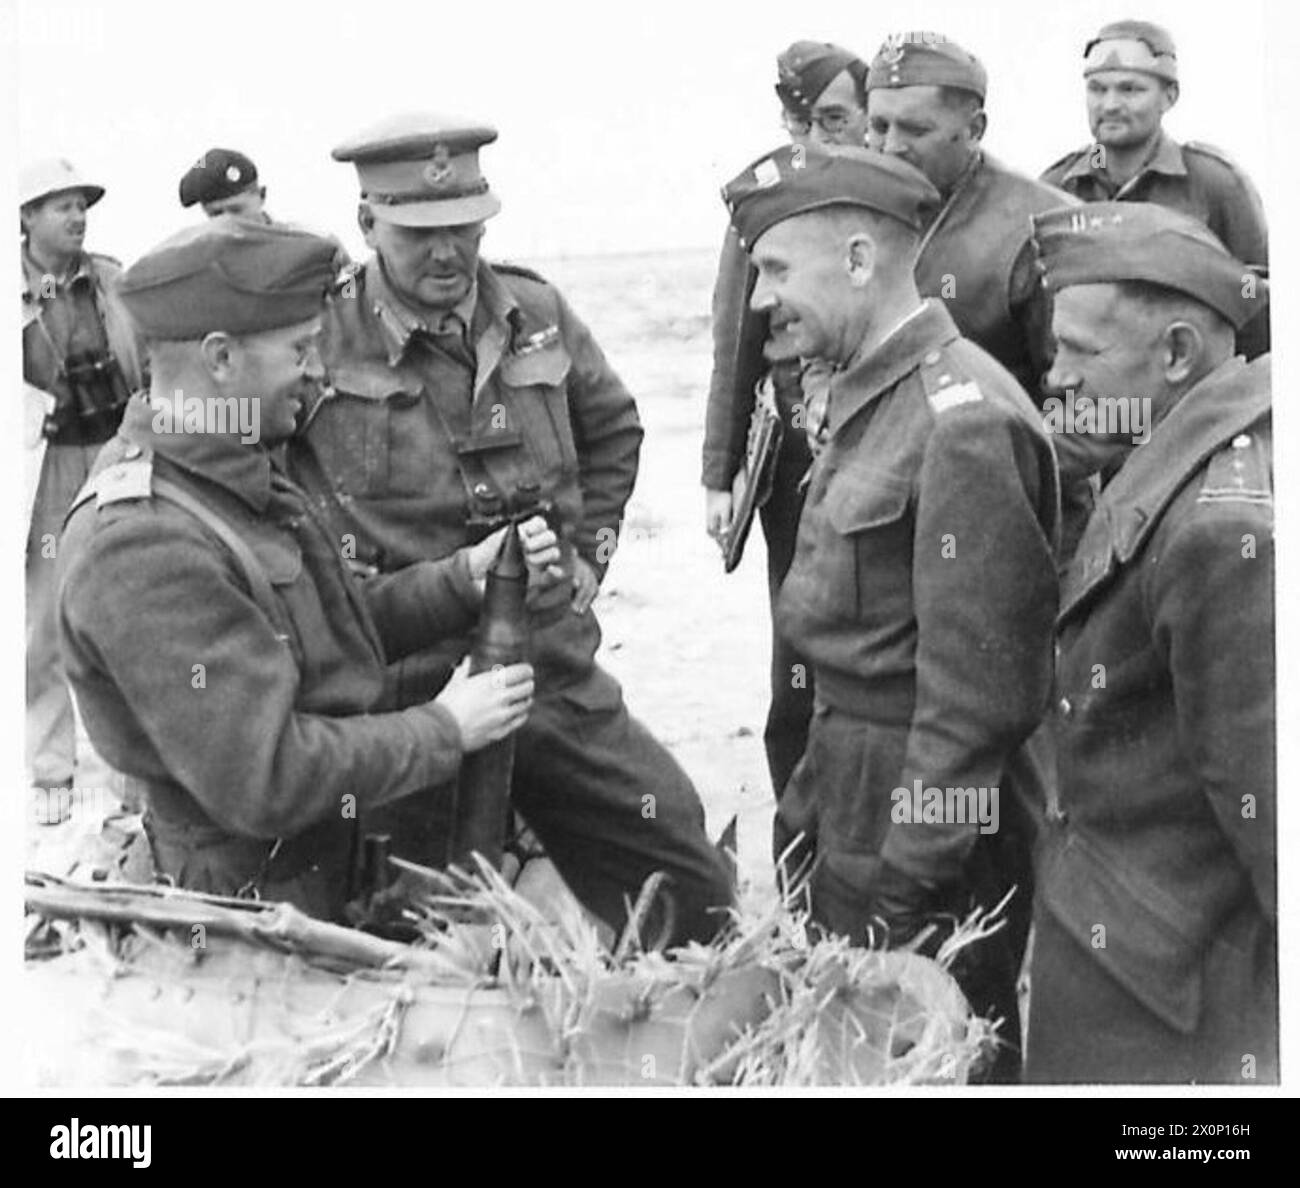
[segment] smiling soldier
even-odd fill
[[[1028,823],[1015,797],[1042,797],[1042,788],[1023,746],[1046,708],[1051,676],[1058,496],[1052,451],[1034,407],[1008,372],[960,334],[941,303],[919,297],[912,271],[917,242],[939,196],[922,174],[903,162],[865,149],[836,149],[797,161],[788,146],[763,157],[729,184],[723,195],[758,273],[751,305],[767,315],[793,352],[834,362],[827,445],[813,467],[793,564],[778,599],[779,627],[814,664],[817,699],[807,749],[778,806],[778,829],[800,858],[814,858],[809,889],[814,920],[861,943],[873,926],[898,945],[935,922],[941,935],[973,907],[993,908],[1011,889],[1017,918],[1030,894]],[[1001,1050],[990,1077],[1014,1081],[1020,1064],[1016,987],[1025,930],[1008,927],[974,948],[956,975],[976,1011],[1002,1019]],[[968,812],[958,820],[890,821],[897,788],[911,789],[918,780],[922,788],[1001,790],[999,829],[986,834]]]
[[[707,532],[724,545],[733,529],[733,483],[744,462],[746,433],[754,410],[757,386],[766,379],[784,428],[768,497],[760,511],[767,552],[769,601],[774,610],[778,590],[792,560],[802,497],[800,483],[810,464],[804,389],[805,361],[775,349],[766,316],[748,307],[755,275],[732,227],[727,228],[712,301],[713,367],[707,402],[702,474]],[[863,145],[866,126],[866,64],[847,50],[829,43],[798,41],[779,55],[776,91],[792,143],[803,145]],[[770,671],[771,700],[763,737],[773,791],[778,798],[805,747],[813,697],[808,661],[794,651],[773,625]]]
[[[1087,202],[1126,201],[1153,203],[1177,210],[1204,222],[1235,258],[1266,274],[1268,261],[1267,229],[1260,199],[1248,177],[1220,150],[1198,142],[1177,143],[1163,131],[1162,120],[1179,98],[1176,48],[1169,32],[1147,21],[1125,20],[1105,25],[1084,49],[1087,116],[1094,143],[1064,156],[1044,173],[1041,179]],[[1268,317],[1266,308],[1258,319],[1241,330],[1238,349],[1250,359],[1268,349]]]
[[[148,342],[153,390],[131,401],[119,434],[106,446],[69,522],[60,551],[60,627],[64,658],[93,742],[114,768],[134,778],[145,791],[145,825],[157,870],[182,886],[206,892],[284,900],[324,918],[339,919],[355,885],[360,830],[383,805],[437,783],[446,797],[462,757],[515,730],[528,713],[534,680],[527,664],[459,680],[431,699],[399,709],[389,663],[475,621],[481,584],[501,536],[442,561],[358,584],[302,491],[283,472],[281,446],[295,431],[303,398],[323,373],[317,351],[323,295],[332,275],[333,244],[319,237],[223,216],[170,238],[124,274],[120,296]],[[193,399],[260,403],[259,440],[242,442],[237,429],[157,432],[155,414],[170,401]],[[523,539],[533,568],[558,561],[557,542],[538,518]]]
[[[394,117],[333,150],[335,159],[355,163],[361,186],[360,226],[375,256],[345,276],[328,309],[322,351],[332,387],[311,413],[291,460],[359,562],[385,572],[448,554],[480,538],[497,517],[526,507],[544,508],[560,536],[563,577],[528,589],[539,690],[533,716],[516,739],[513,800],[578,898],[617,931],[645,878],[661,869],[671,877],[675,941],[710,936],[722,925],[731,894],[726,869],[705,833],[703,808],[689,778],[663,746],[629,714],[618,683],[593,660],[601,632],[591,606],[617,541],[621,518],[635,480],[642,431],[633,401],[589,332],[557,290],[534,272],[479,259],[485,222],[501,208],[479,168],[479,149],[497,138],[492,128],[433,115]],[[417,800],[393,812],[388,828],[399,854],[429,864],[443,862],[449,826],[436,800]],[[407,674],[410,696],[427,696],[469,645],[464,637]]]

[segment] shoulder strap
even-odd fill
[[[271,621],[281,642],[291,643],[293,635],[287,628],[282,608],[274,593],[266,570],[247,543],[229,524],[226,520],[200,500],[169,480],[155,475],[153,479],[153,494],[170,502],[188,512],[212,532],[231,553],[248,583],[253,600]]]

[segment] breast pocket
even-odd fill
[[[575,473],[579,464],[568,402],[568,383],[572,362],[567,350],[558,342],[550,347],[528,353],[507,355],[502,361],[499,374],[502,385],[508,392],[525,440],[545,480]]]
[[[352,365],[335,369],[331,375],[331,389],[311,424],[309,435],[327,475],[341,492],[361,497],[379,498],[394,492],[394,435],[401,436],[400,413],[420,400],[422,388],[381,366]]]
[[[835,479],[827,494],[826,530],[822,543],[826,553],[828,584],[823,594],[837,611],[859,618],[879,616],[883,610],[909,598],[912,548],[911,484],[906,478],[889,471],[845,471]]]

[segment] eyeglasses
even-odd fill
[[[782,116],[782,125],[791,135],[807,135],[814,124],[827,135],[834,136],[844,132],[850,122],[851,114],[841,109],[836,108],[828,110],[814,110],[808,115],[783,109]]]

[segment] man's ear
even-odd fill
[[[1167,112],[1177,103],[1180,93],[1179,83],[1175,82],[1169,82],[1164,85],[1162,108],[1162,113]]]
[[[374,238],[376,222],[375,216],[368,203],[362,202],[358,204],[357,217],[357,222],[368,247],[377,250],[377,246]]]
[[[987,130],[988,118],[985,110],[981,108],[971,116],[968,125],[968,130],[970,138],[973,143],[979,143]]]
[[[869,284],[875,272],[878,246],[866,231],[860,231],[853,234],[847,242],[846,267],[851,286],[855,288],[864,288]]]
[[[226,332],[211,332],[201,341],[199,350],[205,366],[215,382],[222,383],[228,382],[233,378],[237,365],[235,354],[235,340]]]
[[[1184,383],[1199,371],[1206,348],[1206,343],[1200,328],[1190,321],[1175,321],[1165,328],[1161,341],[1163,370],[1167,382],[1172,386]]]

